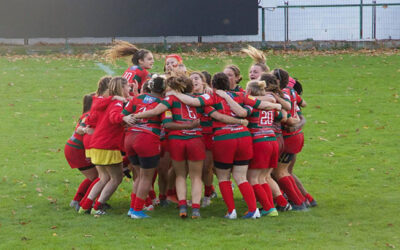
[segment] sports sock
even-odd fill
[[[277,205],[281,207],[285,207],[288,203],[288,202],[283,195],[280,195],[275,198]]]
[[[90,185],[86,192],[84,197],[82,198],[80,204],[78,204],[82,207],[81,203],[87,198],[91,191],[93,187],[100,179],[101,178],[96,178]]]
[[[178,206],[187,205],[187,201],[185,200],[179,200]]]
[[[164,194],[159,194],[159,200],[166,200],[167,196]]]
[[[278,183],[281,189],[285,192],[288,197],[289,200],[293,202],[294,202],[295,205],[301,205],[303,202],[301,198],[299,198],[293,186],[289,176],[287,176],[280,178],[278,181]]]
[[[135,193],[131,193],[131,199],[130,208],[132,208],[133,209],[135,205],[136,198],[136,194]]]
[[[267,196],[264,190],[260,184],[256,184],[252,186],[255,196],[258,202],[262,205],[263,209],[263,210],[267,211],[271,208],[269,202],[268,204]]]
[[[101,203],[97,200],[96,200],[94,205],[93,208],[94,210],[98,210],[102,207],[102,203]]]
[[[157,197],[156,194],[154,190],[150,190],[149,192],[149,196],[151,200],[157,199],[155,198]]]
[[[296,191],[297,195],[302,201],[303,202],[305,202],[306,199],[301,192],[297,186],[297,185],[293,177],[294,176],[289,176],[290,179],[295,191]]]
[[[148,206],[152,205],[152,201],[150,197],[148,195],[147,198],[145,200],[145,206],[148,207]]]
[[[209,186],[205,185],[204,188],[204,196],[207,197],[211,196],[211,195],[214,190],[213,191],[213,186],[211,185]]]
[[[144,204],[145,204],[145,200],[142,199],[138,197],[136,197],[134,205],[134,211],[139,211],[143,210]]]
[[[192,203],[192,209],[197,209],[195,208],[200,209],[200,204],[194,203]]]
[[[92,200],[88,198],[87,198],[83,200],[82,200],[81,204],[82,202],[81,206],[83,209],[87,210],[91,208],[93,203],[93,200]]]
[[[231,213],[235,208],[233,193],[232,189],[232,185],[231,181],[222,181],[224,182],[219,182],[219,187],[224,201],[228,209],[228,212]]]
[[[83,180],[79,186],[77,191],[75,195],[73,200],[76,201],[81,201],[84,196],[85,196],[86,192],[91,184],[93,182],[87,178]]]
[[[268,183],[265,183],[261,185],[261,186],[264,190],[267,196],[267,200],[269,204],[270,208],[274,208],[274,204],[273,200],[272,191]]]
[[[246,181],[247,182],[244,182],[239,185],[239,189],[248,207],[248,211],[252,212],[256,210],[257,208],[256,200],[254,192],[250,184]]]
[[[311,202],[315,199],[313,198],[308,192],[305,196],[308,201]]]

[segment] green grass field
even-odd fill
[[[302,82],[308,106],[303,112],[308,120],[305,129],[305,147],[299,157],[294,171],[302,180],[308,190],[318,201],[319,206],[307,212],[292,212],[280,213],[280,217],[229,221],[222,219],[226,208],[220,197],[211,206],[202,210],[202,218],[198,220],[180,220],[174,207],[158,208],[149,214],[154,218],[147,220],[132,220],[125,215],[129,207],[130,181],[125,179],[109,202],[113,207],[109,214],[100,218],[87,215],[78,215],[68,205],[83,177],[78,170],[71,170],[64,158],[63,149],[66,141],[72,133],[75,123],[81,112],[81,99],[84,94],[94,91],[98,79],[106,73],[96,65],[97,59],[62,55],[36,56],[4,56],[0,57],[0,236],[0,249],[65,249],[133,249],[184,249],[216,248],[221,249],[340,249],[344,248],[363,249],[390,248],[400,247],[400,171],[399,167],[400,129],[399,95],[400,85],[400,57],[394,53],[334,53],[330,54],[296,53],[268,53],[269,64],[272,68],[283,67]],[[249,58],[236,55],[209,53],[204,55],[184,55],[185,64],[191,69],[204,70],[214,73],[222,70],[225,64],[236,63],[245,73],[251,63]],[[236,203],[239,213],[245,212],[245,205],[236,187],[235,192]],[[122,74],[127,65],[121,62],[117,66],[107,65],[118,74]],[[161,72],[163,60],[158,56],[153,72]]]

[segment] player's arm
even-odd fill
[[[272,93],[278,103],[282,105],[282,108],[288,111],[291,109],[291,105],[290,101],[287,100],[274,93]]]
[[[248,120],[246,119],[240,119],[230,116],[223,114],[217,111],[215,111],[210,114],[211,115],[209,116],[216,120],[217,120],[226,124],[241,124],[239,125],[247,126],[248,124]]]
[[[154,109],[148,110],[147,111],[135,114],[134,116],[136,119],[140,119],[153,117],[161,114],[167,110],[168,110],[168,107],[163,103],[159,103]]]
[[[173,95],[177,97],[180,101],[186,105],[192,106],[194,107],[198,107],[203,106],[198,98],[191,97],[191,96],[176,92],[177,91],[170,91],[166,94],[169,95]]]
[[[248,115],[248,111],[230,97],[225,91],[221,90],[216,90],[216,94],[223,98],[228,104],[231,109],[237,116],[241,117],[245,117]]]

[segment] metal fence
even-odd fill
[[[380,3],[376,1],[371,1],[367,4],[362,0],[359,3],[343,4],[307,5],[292,5],[286,0],[283,5],[272,7],[260,7],[261,13],[261,37],[262,41],[280,41],[317,40],[342,40],[351,41],[370,40],[393,39],[400,39],[400,2]]]

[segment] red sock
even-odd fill
[[[311,202],[315,199],[313,198],[308,192],[305,196],[308,201]]]
[[[281,188],[286,194],[287,195],[289,200],[293,202],[297,205],[301,205],[303,201],[298,197],[296,192],[293,186],[289,176],[287,176],[280,178],[278,181],[278,183]]]
[[[260,184],[257,184],[252,186],[254,192],[257,200],[262,206],[263,208],[263,210],[267,211],[271,208],[270,205],[267,200],[267,196],[264,190]]]
[[[297,185],[294,178],[292,177],[294,176],[289,176],[289,177],[296,192],[298,197],[303,201],[301,202],[305,202],[306,199],[301,192],[297,186]]]
[[[76,201],[80,201],[85,196],[86,192],[91,184],[93,182],[88,179],[87,178],[83,180],[79,186],[77,191],[74,197],[75,202]]]
[[[145,205],[148,206],[152,205],[152,201],[150,197],[148,195],[147,198],[145,200]]]
[[[136,194],[135,193],[131,193],[131,199],[130,208],[132,208],[133,209],[135,205],[136,198]]]
[[[176,188],[174,188],[172,189],[173,195],[177,195]]]
[[[173,189],[168,189],[167,192],[167,196],[171,196],[174,195]]]
[[[268,183],[265,183],[260,186],[264,189],[264,190],[267,196],[267,199],[270,206],[270,208],[274,208],[274,204],[273,200],[272,191]]]
[[[142,199],[138,197],[136,197],[134,205],[134,211],[139,211],[143,210],[144,204],[145,204],[145,200]]]
[[[212,185],[210,186],[205,185],[204,190],[204,196],[207,197],[211,196],[212,192],[213,192],[213,187]]]
[[[93,209],[98,210],[100,207],[101,209],[102,204],[103,203],[101,203],[97,200],[96,199],[95,206],[94,204]]]
[[[159,194],[159,200],[166,200],[167,196],[164,194]]]
[[[228,212],[231,213],[235,208],[233,193],[232,189],[232,185],[231,181],[222,181],[224,182],[219,182],[219,187],[224,201],[228,209]]]
[[[92,200],[88,198],[87,198],[83,200],[82,200],[81,204],[82,202],[81,206],[83,209],[87,210],[91,208],[93,203],[93,200]]]
[[[194,203],[192,203],[192,208],[195,208],[200,209],[200,204]]]
[[[81,200],[80,205],[82,208],[82,204],[81,203],[83,203],[83,201],[87,198],[91,191],[93,187],[100,179],[101,178],[96,178],[90,185],[86,192],[85,196],[81,199]]]
[[[253,212],[257,209],[257,207],[255,195],[253,190],[250,184],[246,181],[247,182],[244,182],[239,185],[239,189],[248,207],[248,211]]]
[[[150,190],[149,192],[149,196],[151,200],[157,199],[155,198],[157,197],[156,194],[154,190]]]
[[[185,200],[179,200],[178,206],[187,205],[187,201]]]
[[[279,196],[275,198],[276,202],[278,206],[285,207],[288,203],[288,202],[283,195],[279,195]]]

